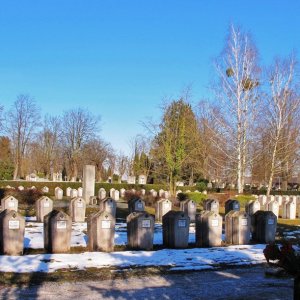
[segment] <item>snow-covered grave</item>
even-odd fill
[[[208,248],[202,248],[182,249],[178,250],[172,249],[166,249],[154,251],[123,251],[107,253],[101,252],[86,252],[78,254],[41,254],[17,256],[0,256],[0,272],[53,272],[60,269],[79,269],[112,267],[119,268],[161,266],[169,268],[171,270],[201,270],[218,268],[220,264],[237,265],[246,265],[264,263],[265,259],[263,253],[265,245],[261,244],[250,245]],[[43,223],[32,222],[35,219],[27,219],[24,243],[24,248],[43,249]],[[81,246],[86,247],[87,243],[87,237],[86,233],[87,227],[86,223],[73,223],[71,245],[72,247]],[[116,223],[115,245],[125,245],[127,241],[126,223]],[[162,244],[162,226],[156,223],[154,235],[154,245],[158,245]],[[191,226],[189,236],[189,243],[195,243],[195,228]]]

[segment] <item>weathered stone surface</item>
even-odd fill
[[[102,200],[100,203],[100,211],[105,211],[109,213],[115,218],[116,216],[116,202],[115,200],[111,198],[109,198]]]
[[[87,225],[88,233],[88,247],[90,251],[100,251],[109,252],[114,251],[114,246],[115,224],[115,217],[106,211],[101,211],[91,215],[88,219]]]
[[[71,241],[72,221],[70,217],[62,211],[54,210],[48,214],[44,218],[44,246],[45,250],[49,253],[65,253],[70,251]]]
[[[72,220],[72,222],[84,222],[85,220],[86,207],[86,203],[84,199],[79,197],[75,197],[77,198],[74,198],[70,201],[69,210],[70,215]]]
[[[155,204],[155,212],[156,220],[160,222],[162,222],[162,219],[165,214],[171,210],[172,210],[172,202],[168,199],[159,199]]]
[[[95,166],[93,165],[85,165],[83,169],[83,181],[82,185],[83,189],[83,197],[87,204],[88,203],[89,203],[91,197],[95,195]]]
[[[135,199],[131,199],[128,203],[128,207],[129,213],[141,211],[144,211],[145,209],[145,203],[142,199],[136,198]]]
[[[250,216],[246,213],[244,212],[231,210],[225,217],[225,233],[226,243],[230,244],[241,245],[249,244],[250,240],[250,236],[251,222]]]
[[[230,199],[228,199],[225,203],[225,215],[231,211],[232,210],[236,211],[240,211],[240,204],[238,200]]]
[[[41,197],[36,201],[36,213],[37,221],[39,222],[43,222],[44,220],[44,216],[50,213],[53,209],[53,201],[49,198],[45,196]]]
[[[205,200],[203,204],[204,204],[204,210],[208,211],[212,211],[216,213],[219,213],[219,201],[214,199],[208,199],[206,200]]]
[[[252,216],[256,211],[260,210],[261,206],[259,201],[257,200],[252,200],[248,202],[245,207],[245,211],[246,211],[248,215]]]
[[[196,204],[193,200],[187,199],[189,200],[181,201],[180,204],[180,210],[186,213],[189,217],[190,218],[190,222],[195,222],[196,216],[196,208],[197,208]]]
[[[25,219],[19,214],[13,210],[6,209],[0,213],[0,254],[9,255],[21,255],[23,252],[24,239],[25,227]]]
[[[277,226],[277,218],[275,214],[271,211],[264,211],[258,210],[252,217],[252,239],[255,241],[263,243],[270,243],[275,241],[276,230]]]
[[[57,187],[56,189],[55,187],[55,197],[57,200],[61,200],[63,197],[63,190],[61,188]]]
[[[127,216],[127,233],[128,247],[134,249],[153,250],[154,221],[154,216],[151,215],[145,212],[133,212]]]
[[[222,242],[222,217],[218,214],[214,212],[210,211],[202,211],[201,213],[196,215],[196,245],[199,247],[212,247],[221,246]]]
[[[188,248],[189,231],[190,219],[187,213],[178,211],[169,211],[162,217],[163,225],[163,243],[165,247],[172,248]]]
[[[11,210],[18,211],[18,201],[15,197],[11,196],[7,196],[1,199],[1,209],[3,210],[8,209],[6,210]]]

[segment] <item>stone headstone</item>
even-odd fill
[[[5,255],[21,255],[23,252],[24,239],[25,227],[25,219],[19,214],[15,211],[6,209],[0,213],[0,254]]]
[[[25,190],[24,189],[24,187],[22,186],[18,186],[18,190],[21,191]]]
[[[75,197],[77,198],[74,198],[70,201],[69,210],[72,221],[73,222],[84,222],[85,220],[86,207],[86,203],[84,199],[80,197]]]
[[[134,249],[149,250],[153,250],[154,222],[154,217],[146,212],[133,212],[127,216],[127,235],[128,247]]]
[[[172,210],[172,202],[168,199],[161,199],[157,201],[155,205],[155,212],[156,220],[160,222],[162,222],[162,217],[171,210]]]
[[[116,190],[114,192],[114,199],[117,201],[119,201],[120,197],[119,196],[119,192],[120,191]]]
[[[169,199],[170,197],[170,192],[166,191],[164,193],[164,197],[165,199]]]
[[[55,198],[59,200],[61,200],[63,197],[63,190],[61,188],[57,187],[56,189],[55,187]]]
[[[127,183],[130,184],[135,184],[136,182],[136,177],[134,176],[128,176]]]
[[[91,215],[88,219],[87,225],[88,235],[88,245],[89,251],[98,251],[109,252],[114,251],[114,247],[115,225],[115,217],[106,211],[101,211]]]
[[[245,210],[249,216],[252,216],[256,211],[260,210],[261,206],[259,201],[257,200],[252,200],[248,202],[245,207]]]
[[[181,201],[180,204],[180,210],[184,212],[189,216],[190,220],[191,223],[195,222],[196,214],[196,210],[197,206],[195,202],[193,200],[187,199],[189,200]]]
[[[139,175],[138,178],[138,184],[143,185],[147,183],[147,176],[145,175]]]
[[[78,190],[76,189],[72,189],[70,194],[71,198],[79,197],[78,196]]]
[[[162,217],[163,225],[163,243],[165,247],[172,248],[188,248],[189,232],[190,219],[187,213],[176,211],[170,211]]]
[[[109,196],[114,199],[114,195],[115,189],[113,188],[111,188],[109,192]]]
[[[265,210],[270,211],[272,211],[276,216],[278,219],[279,213],[279,205],[277,201],[273,200],[272,200],[270,201],[269,201],[267,205],[267,209]]]
[[[222,217],[218,214],[214,212],[210,211],[202,211],[201,213],[196,215],[196,243],[197,247],[216,247],[221,245],[222,241]]]
[[[165,192],[163,189],[160,189],[158,192],[159,197],[163,197]]]
[[[72,189],[71,187],[67,187],[66,190],[66,195],[67,197],[71,197],[71,193]]]
[[[98,197],[101,201],[102,200],[106,198],[106,193],[105,189],[100,188],[98,192]]]
[[[42,192],[45,193],[49,193],[49,188],[46,186],[45,185],[42,189]]]
[[[259,195],[258,198],[259,203],[260,201],[261,207],[261,208],[264,207],[267,201],[267,196],[265,195]]]
[[[83,188],[81,187],[80,186],[77,190],[78,194],[78,197],[83,197]]]
[[[18,211],[18,201],[15,197],[11,196],[7,196],[1,199],[1,209],[3,210],[8,209],[6,210],[11,210]]]
[[[54,210],[48,214],[44,218],[44,246],[45,250],[49,253],[65,253],[70,251],[71,241],[72,222],[70,217],[62,211]]]
[[[83,197],[87,204],[88,203],[89,203],[91,197],[95,195],[95,166],[91,165],[85,165],[83,169],[83,181],[82,185],[83,189]]]
[[[219,201],[214,199],[208,199],[204,201],[204,210],[208,211],[212,211],[218,214],[219,212]]]
[[[129,213],[136,212],[140,212],[145,210],[145,203],[142,199],[136,198],[135,199],[131,199],[128,203],[128,207]]]
[[[250,236],[251,222],[250,216],[246,213],[244,212],[231,210],[225,217],[225,231],[226,243],[229,244],[240,245],[244,245],[249,244],[250,240]]]
[[[255,213],[252,217],[252,239],[255,241],[262,243],[271,243],[275,241],[276,230],[277,224],[277,218],[275,214],[271,211],[262,211],[260,210]]]
[[[126,190],[123,188],[121,188],[120,191],[120,197],[123,198],[124,198]]]
[[[225,215],[232,210],[236,211],[240,211],[240,204],[238,200],[230,199],[228,199],[225,203]]]
[[[144,196],[145,196],[146,192],[146,190],[145,189],[141,189],[141,195]]]
[[[41,196],[36,202],[36,213],[37,221],[39,222],[43,222],[44,220],[44,216],[50,213],[53,209],[53,201],[49,198],[45,196]]]
[[[283,206],[282,214],[282,218],[287,219],[295,219],[296,217],[296,205],[295,200],[294,202],[292,198],[290,201],[286,202]]]
[[[108,199],[101,200],[100,203],[100,211],[105,211],[109,213],[115,218],[116,216],[116,202],[115,200],[111,198],[106,198]]]

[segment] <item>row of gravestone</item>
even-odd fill
[[[267,243],[273,242],[275,238],[277,219],[273,212],[257,211],[251,218],[247,213],[238,211],[230,211],[225,218],[225,241],[229,244],[248,244],[250,240],[250,234],[252,231],[252,239],[258,242]],[[49,253],[66,253],[70,251],[71,245],[72,218],[62,211],[54,210],[44,216],[44,248]],[[18,255],[23,253],[23,249],[25,228],[25,218],[13,210],[6,209],[0,213],[0,253],[7,255]],[[115,226],[115,217],[110,213],[104,210],[98,212],[89,216],[87,223],[88,247],[89,251],[102,251],[109,252],[114,250]],[[127,217],[127,244],[130,249],[149,250],[153,250],[154,225],[155,221],[153,216],[144,211],[130,213]],[[162,217],[163,239],[164,246],[168,248],[188,248],[190,219],[186,213],[178,211],[171,210]],[[222,240],[222,218],[219,214],[212,211],[204,211],[196,215],[196,247],[210,247],[221,246]]]
[[[266,211],[271,211],[278,217],[279,217],[280,209],[281,207],[281,217],[285,219],[296,219],[297,215],[297,209],[298,211],[298,217],[300,214],[299,210],[300,208],[300,196],[286,196],[288,195],[269,196],[261,195],[257,198],[262,210],[263,209]]]

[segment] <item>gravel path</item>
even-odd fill
[[[115,299],[120,300],[125,299],[129,299],[133,300],[138,299],[150,300],[167,299],[225,299],[239,299],[250,300],[267,299],[278,300],[284,299],[288,300],[293,299],[293,281],[289,278],[284,278],[266,277],[264,267],[260,266],[249,268],[231,269],[216,271],[207,271],[176,274],[168,274],[163,276],[139,277],[131,277],[126,279],[122,279],[98,281],[87,281],[67,283],[68,282],[58,283],[46,282],[39,286],[17,287],[0,287],[0,299],[53,299],[57,300],[64,299]]]

